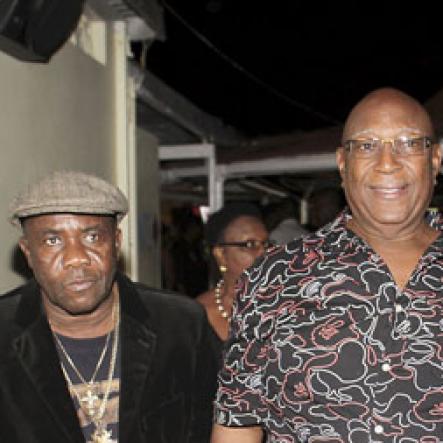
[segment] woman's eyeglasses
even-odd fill
[[[268,240],[260,241],[262,240],[245,240],[247,241],[235,242],[223,242],[217,243],[217,246],[227,247],[231,246],[243,248],[253,250],[257,250],[260,248],[267,249],[272,246],[274,246],[274,243],[272,241]]]

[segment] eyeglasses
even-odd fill
[[[232,246],[248,249],[253,250],[257,250],[261,248],[265,249],[265,250],[269,248],[275,244],[272,241],[268,240],[260,241],[262,240],[245,240],[247,241],[237,242],[223,242],[217,243],[217,246],[229,247]]]
[[[400,157],[404,157],[422,155],[426,149],[432,147],[432,138],[425,136],[421,137],[411,138],[406,137],[379,139],[360,139],[348,140],[344,142],[345,150],[357,158],[371,158],[380,153],[386,143],[390,143],[392,154]]]

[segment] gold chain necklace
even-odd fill
[[[57,345],[63,354],[65,358],[80,380],[86,387],[86,395],[78,397],[80,406],[89,417],[92,417],[96,412],[96,404],[99,399],[97,393],[98,385],[94,382],[100,367],[107,352],[112,331],[110,331],[107,335],[105,344],[102,351],[90,380],[86,381],[74,363],[57,334],[53,334]],[[61,366],[66,378],[68,379],[66,368],[62,362]]]
[[[107,425],[102,421],[106,408],[112,384],[116,364],[119,338],[119,328],[120,324],[119,307],[118,299],[113,306],[114,332],[113,343],[111,353],[111,359],[109,367],[106,387],[101,403],[98,396],[88,389],[85,397],[81,396],[74,385],[63,363],[61,362],[61,368],[69,387],[74,393],[78,400],[81,408],[88,416],[96,429],[92,437],[92,443],[112,443],[111,436],[112,433],[106,429]],[[68,353],[61,343],[57,336],[53,333],[56,340],[66,358],[82,382],[87,384],[84,380]],[[100,366],[106,352],[102,353],[104,355],[99,358]],[[98,408],[94,406],[96,402],[100,402]],[[110,337],[112,331],[107,335]]]
[[[223,278],[218,281],[214,290],[214,296],[216,305],[219,312],[222,318],[226,319],[229,323],[230,319],[230,315],[229,314],[223,305],[223,302],[221,294],[221,288],[224,284],[224,280]]]

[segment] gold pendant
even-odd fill
[[[87,388],[86,393],[83,397],[79,398],[81,408],[86,412],[89,417],[93,417],[97,412],[98,403],[100,399],[99,399],[98,395],[94,392],[94,388],[90,386]]]
[[[113,443],[112,436],[112,432],[107,430],[101,426],[99,426],[92,436],[92,443]]]

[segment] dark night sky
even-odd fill
[[[402,14],[384,9],[370,15],[367,9],[376,7],[374,2],[354,2],[353,10],[347,10],[337,2],[303,2],[294,0],[266,2],[242,0],[168,0],[164,3],[166,40],[154,42],[147,53],[147,68],[202,109],[251,137],[310,130],[341,123],[354,103],[372,89],[382,86],[393,86],[404,90],[423,102],[443,87],[443,27],[436,22],[440,15],[432,9],[422,13],[415,3],[413,9],[403,5]]]

